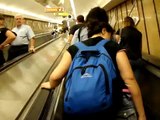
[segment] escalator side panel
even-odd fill
[[[63,48],[65,43],[64,42],[60,37],[59,40],[56,41],[48,45],[42,49],[25,59],[21,62],[15,65],[15,66],[0,74],[0,91],[1,95],[0,98],[0,119],[4,120],[8,120],[15,119],[34,92],[40,84],[42,80],[48,71],[50,67],[54,62],[54,61],[57,57]]]

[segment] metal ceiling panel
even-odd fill
[[[51,7],[55,7],[59,5],[63,7],[64,7],[65,11],[66,12],[70,13],[73,17],[73,13],[72,8],[70,2],[72,0],[0,0],[0,13],[12,15],[18,14],[15,11],[15,10],[10,11],[9,9],[10,7],[20,9],[19,11],[21,10],[28,11],[29,13],[28,15],[24,15],[24,16],[29,18],[42,20],[46,21],[50,21],[48,20],[46,20],[45,17],[49,18],[50,20],[54,20],[51,22],[54,22],[61,23],[65,18],[61,16],[56,16],[52,13],[46,13],[45,11],[45,7],[48,3]],[[115,3],[118,4],[121,2],[126,1],[124,0],[73,0],[73,1],[75,5],[76,11],[76,15],[75,17],[80,14],[86,16],[90,9],[97,6],[104,7],[105,5],[105,8],[109,9],[115,5]],[[4,7],[8,9],[7,10],[3,10],[2,8]],[[34,16],[34,14],[37,14],[39,17]],[[63,1],[65,3],[62,5]],[[109,5],[106,5],[107,4]]]

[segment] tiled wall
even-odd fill
[[[55,25],[56,24],[51,23],[49,24],[48,22],[35,20],[31,19],[27,19],[26,17],[25,22],[26,24],[30,25],[35,33],[40,33],[45,32],[52,31]],[[14,17],[12,16],[5,15],[5,23],[6,27],[9,27],[7,28],[12,29],[15,25]]]
[[[155,63],[153,59],[151,58],[156,58],[156,62],[158,60],[159,62],[157,63],[160,63],[160,22],[160,1],[158,0],[127,0],[127,1],[115,7],[108,11],[107,10],[109,17],[110,15],[110,22],[113,27],[114,27],[116,31],[118,28],[122,28],[122,21],[126,15],[130,16],[134,18],[137,18],[139,21],[136,26],[142,33],[142,51],[144,59],[146,59],[150,62],[158,66],[160,65],[156,63]]]

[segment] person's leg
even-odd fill
[[[16,50],[14,49],[15,47],[14,46],[10,46],[10,48],[8,50],[8,56],[7,61],[14,59],[16,56]]]
[[[21,45],[23,46],[19,46],[19,48],[17,50],[17,56],[19,56],[28,52],[28,45]]]
[[[8,51],[8,57],[7,61],[11,60],[19,56],[28,52],[28,45],[24,45],[20,46],[10,46],[9,50]]]
[[[5,63],[5,59],[3,53],[2,49],[1,51],[0,49],[0,67]]]

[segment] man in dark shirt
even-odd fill
[[[69,43],[71,43],[71,41],[76,30],[80,28],[83,24],[84,22],[84,16],[83,15],[79,15],[78,17],[77,15],[77,24],[72,26],[70,29],[68,40]]]

